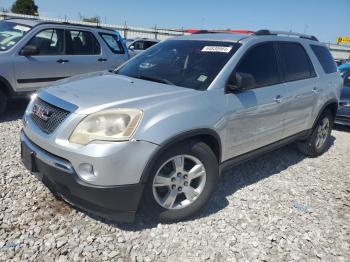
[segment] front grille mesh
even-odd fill
[[[47,121],[44,120],[40,118],[35,114],[32,111],[31,115],[31,118],[36,125],[44,132],[47,134],[50,134],[55,131],[58,126],[70,115],[70,112],[50,104],[37,97],[33,104],[33,106],[37,106],[45,110],[51,111],[50,112],[50,116]]]

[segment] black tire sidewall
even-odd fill
[[[0,89],[0,115],[4,113],[6,109],[7,105],[7,99],[8,99],[5,93]]]
[[[333,128],[334,118],[331,112],[332,111],[326,110],[320,117],[312,132],[311,136],[308,142],[308,145],[310,150],[314,156],[318,156],[324,153],[329,145],[330,139],[330,135],[332,131]],[[318,129],[321,123],[325,117],[327,117],[329,121],[330,126],[329,129],[327,139],[322,147],[318,148],[316,146],[316,142]]]
[[[148,180],[145,187],[142,206],[145,212],[155,219],[165,222],[173,222],[190,218],[201,209],[208,202],[210,197],[216,186],[219,176],[218,162],[212,150],[204,143],[197,141],[188,141],[172,147],[159,157],[151,170]],[[169,210],[162,207],[155,201],[153,194],[153,181],[157,172],[162,165],[171,158],[178,155],[182,155],[184,154],[193,156],[199,159],[203,164],[206,170],[206,183],[201,194],[194,203],[182,209]]]

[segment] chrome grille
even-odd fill
[[[36,125],[44,132],[47,134],[50,134],[55,131],[58,126],[69,116],[70,112],[50,104],[37,97],[33,104],[33,109],[31,113],[31,118]]]

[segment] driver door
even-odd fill
[[[52,82],[64,78],[69,77],[69,60],[64,53],[64,30],[55,28],[46,28],[36,33],[36,35],[25,45],[30,45],[36,47],[38,52],[37,54],[29,56],[25,56],[18,54],[14,57],[15,77],[18,91],[33,91],[39,88],[48,86]]]

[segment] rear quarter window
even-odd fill
[[[122,44],[119,40],[118,36],[113,34],[101,33],[100,34],[100,35],[104,41],[108,46],[113,53],[118,54],[124,54],[125,52]]]
[[[328,74],[332,73],[337,72],[337,69],[336,64],[332,56],[327,48],[323,46],[313,45],[311,45],[311,48],[316,56],[322,67],[325,73]]]

